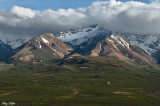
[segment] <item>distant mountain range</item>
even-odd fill
[[[160,59],[159,56],[160,51],[159,46],[160,37],[157,35],[153,36],[148,34],[149,35],[144,35],[129,33],[123,33],[117,32],[115,33],[100,26],[96,25],[91,25],[90,27],[83,29],[75,30],[71,29],[70,31],[66,32],[60,32],[58,35],[54,36],[53,34],[49,33],[43,34],[45,35],[38,36],[32,39],[25,43],[21,41],[22,45],[15,49],[12,49],[10,45],[3,42],[0,42],[0,47],[4,49],[0,49],[2,54],[6,54],[4,55],[0,55],[1,59],[2,60],[8,63],[21,62],[42,62],[47,61],[53,59],[58,59],[63,58],[67,56],[100,56],[105,57],[107,56],[117,58],[130,64],[137,64],[144,65],[148,64],[151,65],[156,63],[156,61],[152,56],[156,58],[158,61],[158,63]],[[150,40],[147,39],[150,38]]]
[[[12,52],[13,49],[12,49],[10,45],[7,44],[0,40],[0,61],[4,60],[7,55],[11,52]]]

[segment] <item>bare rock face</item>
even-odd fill
[[[101,44],[102,43],[98,42],[95,48],[96,49],[93,49],[90,55],[93,56],[99,56],[99,55],[101,51]]]
[[[112,35],[106,38],[106,39],[99,42],[97,44],[95,48],[95,49],[92,50],[90,56],[109,56],[116,57],[124,61],[128,62],[132,63],[130,62],[135,62],[140,64],[144,64],[145,63],[150,64],[150,65],[155,63],[155,60],[148,54],[143,50],[134,44],[130,42],[115,34],[112,34]]]
[[[52,34],[50,33],[46,33],[46,34],[39,36],[36,37],[32,39],[22,46],[14,50],[14,52],[11,56],[9,61],[13,61],[28,62],[34,62],[38,61],[42,62],[53,58],[63,58],[64,56],[69,54],[73,49],[67,45],[65,44],[60,40]]]

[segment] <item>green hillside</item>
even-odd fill
[[[36,57],[36,58],[40,60],[47,61],[53,59],[57,59],[58,57],[47,51],[41,49],[35,48],[37,49],[32,50],[32,52]]]

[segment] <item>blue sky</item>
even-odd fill
[[[31,8],[35,10],[40,10],[51,9],[56,10],[62,8],[64,9],[71,8],[86,7],[92,3],[93,2],[98,0],[0,0],[0,9],[2,10],[6,10],[11,8],[12,7],[16,5],[16,6],[20,6],[28,8]],[[149,2],[149,0],[135,0],[138,1],[145,2]],[[121,1],[129,1],[127,0],[118,0]],[[100,1],[104,1],[106,0],[102,0]]]

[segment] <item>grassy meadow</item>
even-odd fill
[[[29,63],[10,65],[0,65],[0,102],[15,102],[17,106],[71,106],[159,106],[160,102],[160,71],[158,68],[146,67],[138,67],[131,65],[129,65],[114,58],[106,58],[96,57],[94,58],[84,57],[73,59],[60,60],[55,62],[49,61],[51,62],[33,64]]]

